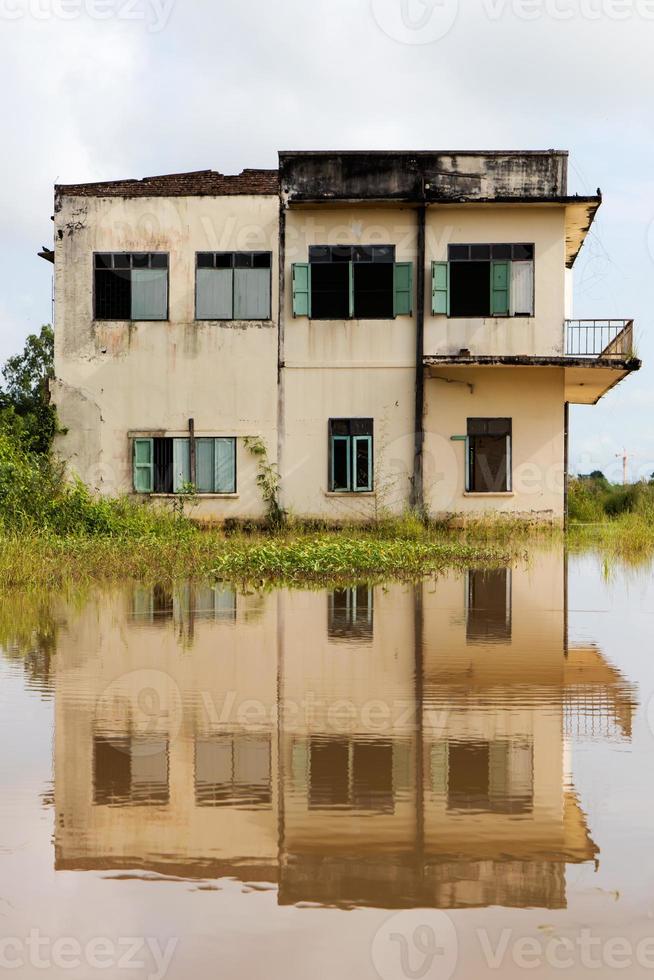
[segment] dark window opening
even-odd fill
[[[349,264],[333,262],[312,265],[311,283],[312,287],[311,303],[312,307],[312,318],[317,319],[344,319],[349,317]]]
[[[94,258],[94,315],[96,320],[165,320],[168,316],[168,255],[164,253],[95,253]]]
[[[328,595],[328,636],[333,639],[352,641],[370,641],[373,635],[373,590],[366,586],[356,586],[351,588],[335,590]]]
[[[333,492],[364,492],[373,490],[373,419],[331,419],[329,425],[329,489]]]
[[[511,574],[509,569],[472,569],[468,571],[467,596],[466,638],[469,643],[479,642],[486,643],[507,641],[511,639]]]
[[[511,419],[468,419],[468,469],[467,490],[471,492],[506,492],[511,490]]]
[[[490,784],[489,779],[489,742],[463,742],[449,745],[448,776],[448,807],[458,809],[488,809]]]
[[[491,308],[490,281],[491,266],[489,261],[452,262],[450,269],[450,317],[489,317]]]
[[[394,745],[391,741],[355,740],[337,737],[314,737],[309,742],[309,809],[342,808],[383,812],[392,812],[394,804],[394,788],[393,777]]]
[[[173,441],[169,438],[154,438],[153,442],[154,446],[154,493],[173,493]]]
[[[372,741],[368,742],[354,742],[352,750],[352,808],[388,812],[393,810],[393,747],[391,742]]]
[[[394,266],[390,262],[382,263],[366,263],[360,262],[353,265],[354,278],[354,316],[358,318],[392,318],[394,310]]]
[[[443,273],[439,272],[441,284],[437,287],[438,299],[433,312],[448,312],[449,317],[481,317],[534,316],[534,243],[500,243],[496,244],[482,244],[450,245],[448,249],[449,285],[445,285]]]
[[[447,767],[447,801],[449,809],[464,810],[477,810],[507,814],[524,814],[533,811],[533,742],[526,737],[488,741],[449,743]]]
[[[311,265],[311,316],[315,319],[377,318],[389,319],[394,317],[394,289],[395,245],[348,245],[324,246],[309,246],[309,261]]]
[[[349,745],[347,739],[311,739],[310,752],[309,808],[317,808],[347,806],[349,801]]]

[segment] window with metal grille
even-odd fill
[[[166,320],[168,316],[168,255],[164,253],[94,253],[94,316],[96,320]]]

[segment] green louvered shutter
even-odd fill
[[[394,270],[394,316],[408,315],[412,315],[413,281],[412,268],[412,263],[408,262],[395,263]]]
[[[188,438],[173,438],[173,492],[178,493],[182,489],[183,485],[190,482],[190,447]]]
[[[450,310],[450,292],[449,288],[450,282],[450,271],[448,262],[440,261],[434,261],[432,264],[432,314],[449,316]]]
[[[135,491],[139,493],[153,493],[153,473],[154,469],[153,438],[134,438],[133,461],[133,481]]]
[[[491,316],[508,316],[510,304],[510,263],[507,261],[493,261],[491,264]]]
[[[214,439],[215,451],[215,493],[236,493],[236,440],[231,437],[227,438],[223,437]]]
[[[293,313],[294,317],[303,316],[311,317],[311,268],[309,263],[294,263],[292,267]]]

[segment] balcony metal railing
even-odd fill
[[[587,320],[565,320],[565,356],[596,358],[613,358],[624,359],[634,357],[633,338],[633,319],[591,319]]]

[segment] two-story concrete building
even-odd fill
[[[208,172],[55,187],[55,379],[51,391],[64,429],[56,447],[70,469],[102,494],[131,493],[165,499],[194,484],[199,518],[258,517],[265,511],[256,482],[258,459],[247,447],[247,437],[261,439],[281,475],[281,505],[297,516],[356,521],[417,506],[433,517],[499,512],[558,522],[564,518],[568,404],[594,402],[641,363],[633,355],[632,320],[572,320],[571,271],[602,198],[568,196],[566,152],[283,152],[276,171],[246,170],[236,177]]]

